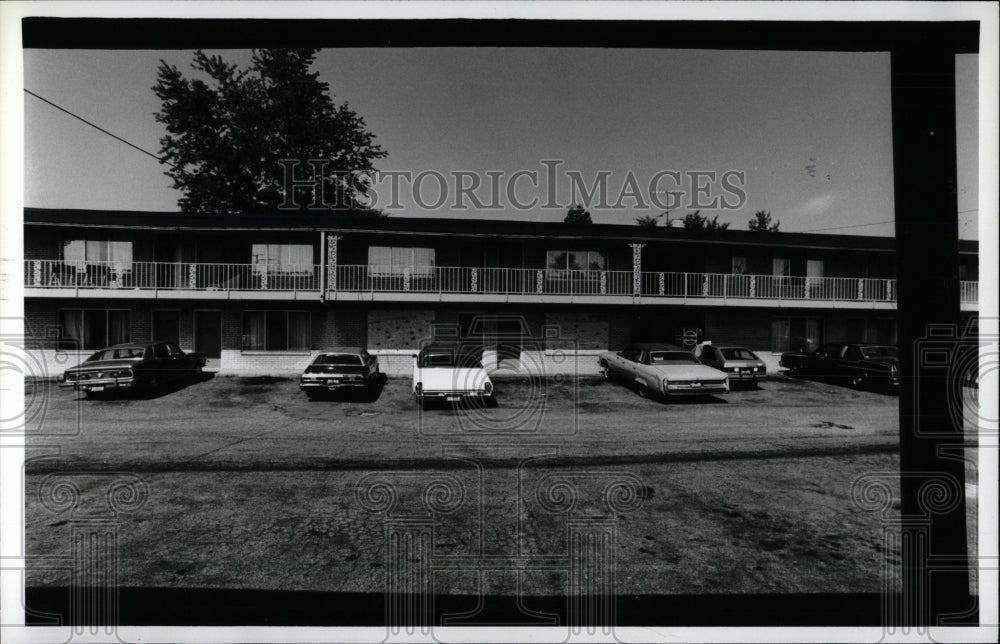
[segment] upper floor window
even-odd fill
[[[785,258],[773,258],[772,267],[773,267],[772,274],[775,276],[779,276],[786,277],[791,275],[791,262]]]
[[[606,269],[606,259],[604,253],[596,251],[573,251],[551,250],[547,252],[546,265],[551,276],[558,276],[561,271],[602,271]]]
[[[83,240],[72,240],[64,242],[63,248],[63,261],[73,264],[80,270],[85,270],[87,265],[106,265],[111,264],[122,269],[128,270],[131,266],[133,259],[133,246],[131,241]]]
[[[306,244],[252,244],[252,262],[260,273],[265,266],[268,272],[297,273],[311,273],[313,269],[313,246]]]
[[[411,276],[420,277],[433,277],[435,262],[435,250],[431,248],[370,246],[368,256],[368,270],[370,276],[401,276],[408,270]]]
[[[747,273],[747,257],[735,256],[732,259],[732,274],[743,275]]]

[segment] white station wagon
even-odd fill
[[[445,402],[460,402],[464,400],[475,400],[483,402],[493,395],[493,385],[477,355],[458,344],[435,343],[423,347],[414,360],[413,375],[413,391],[417,404],[426,409],[429,403],[436,401]]]
[[[599,364],[605,378],[619,377],[636,387],[642,397],[654,395],[665,397],[676,395],[705,395],[729,392],[728,374],[703,364],[688,351],[682,347],[666,344],[631,344],[620,352],[605,352],[600,355]]]

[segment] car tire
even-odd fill
[[[850,378],[850,384],[853,389],[859,390],[863,388],[866,382],[867,378],[867,374],[862,374],[858,375],[855,375]]]
[[[650,398],[650,392],[648,388],[643,384],[639,384],[637,390],[640,397],[645,398]]]

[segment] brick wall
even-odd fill
[[[605,312],[565,311],[551,311],[546,313],[546,326],[558,326],[560,340],[548,341],[546,349],[569,349],[574,347],[586,350],[606,350],[609,342],[609,315]]]
[[[368,332],[367,343],[369,349],[418,349],[421,342],[430,337],[435,315],[434,310],[400,308],[398,309],[370,309],[367,314]]]

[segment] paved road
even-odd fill
[[[220,377],[148,400],[89,400],[71,392],[37,391],[48,402],[30,430],[26,488],[27,543],[31,554],[66,556],[73,511],[43,505],[44,487],[67,475],[79,490],[82,510],[106,507],[109,479],[140,480],[148,494],[141,508],[117,514],[122,584],[137,586],[383,592],[393,556],[386,531],[403,520],[430,521],[434,530],[429,553],[438,591],[467,593],[530,594],[564,594],[568,583],[570,525],[613,532],[614,554],[609,563],[622,593],[731,592],[872,592],[880,589],[882,564],[896,556],[882,551],[880,515],[863,512],[850,500],[851,484],[864,474],[896,471],[896,398],[822,383],[781,379],[716,398],[666,404],[641,398],[623,385],[587,379],[555,381],[535,386],[525,381],[497,382],[497,407],[468,413],[447,408],[421,413],[413,403],[407,380],[391,380],[370,398],[308,402],[291,379]],[[31,585],[68,584],[69,571],[36,565],[28,575]]]
[[[38,473],[57,469],[171,471],[330,469],[447,467],[446,453],[472,457],[491,467],[516,465],[518,459],[492,448],[497,443],[530,444],[551,455],[550,465],[657,463],[723,458],[747,458],[864,453],[894,450],[897,440],[897,399],[891,395],[854,391],[830,384],[783,379],[765,383],[759,389],[667,404],[641,398],[621,384],[591,379],[534,384],[523,381],[499,381],[495,408],[467,411],[444,408],[422,412],[414,405],[407,380],[391,379],[374,401],[352,397],[310,402],[298,391],[294,380],[221,377],[149,400],[89,400],[74,392],[50,391],[45,411],[29,429],[32,460],[28,471]]]

